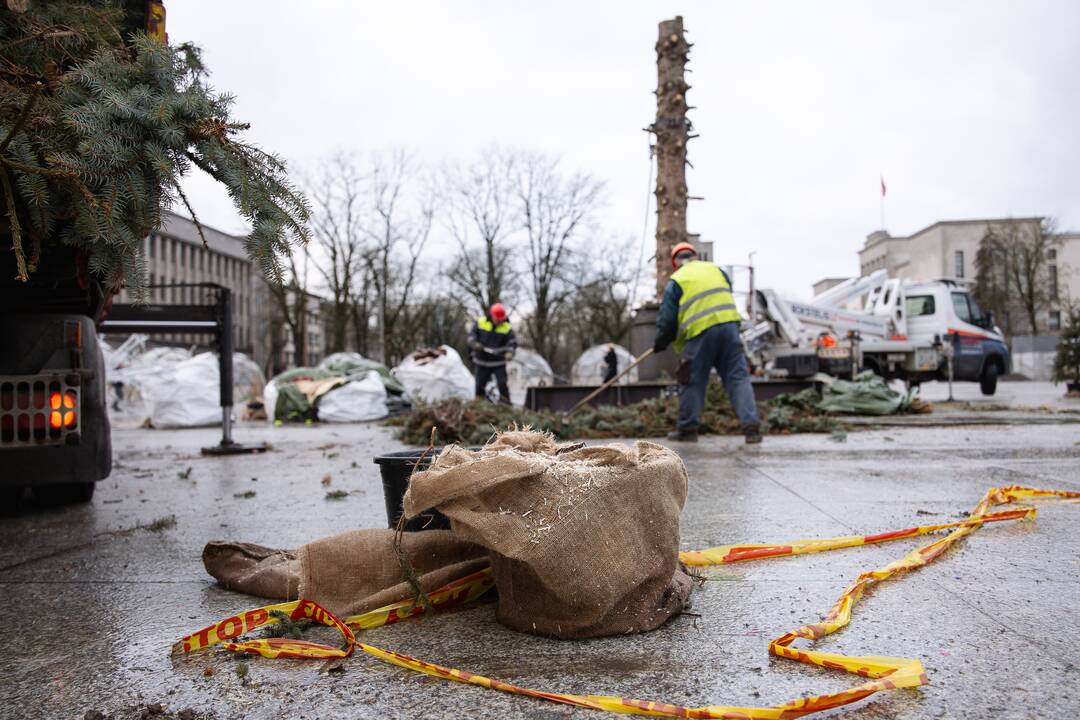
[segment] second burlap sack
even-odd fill
[[[404,500],[405,515],[411,517],[434,507],[450,518],[455,537],[487,548],[499,597],[497,619],[515,630],[568,639],[651,631],[687,607],[692,583],[679,564],[679,521],[687,490],[687,473],[679,456],[668,448],[644,441],[633,446],[558,446],[550,436],[527,430],[501,433],[494,442],[475,452],[451,445],[439,455],[428,470],[414,474]]]

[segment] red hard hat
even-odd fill
[[[489,311],[491,318],[497,322],[501,322],[507,319],[507,312],[502,303],[496,303],[491,306]]]
[[[675,261],[676,256],[681,252],[688,251],[693,252],[696,256],[697,252],[692,243],[686,242],[680,242],[673,247],[671,253],[671,260],[673,267],[677,267]]]

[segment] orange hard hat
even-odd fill
[[[495,303],[490,308],[489,312],[492,319],[497,322],[501,322],[507,320],[507,312],[503,304],[499,303]]]
[[[680,242],[673,247],[671,253],[671,260],[673,267],[677,267],[675,261],[677,255],[682,252],[689,251],[697,255],[697,251],[691,243],[687,242]]]

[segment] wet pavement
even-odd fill
[[[974,409],[993,407],[1021,408],[1048,410],[1070,410],[1080,414],[1080,397],[1067,397],[1065,384],[1036,381],[1002,381],[998,383],[994,396],[982,396],[979,384],[971,382],[954,382],[952,392],[954,400],[970,405]],[[920,397],[936,404],[945,401],[949,396],[948,383],[935,381],[921,384],[919,392]]]
[[[114,434],[117,467],[88,506],[58,510],[26,508],[20,516],[0,518],[0,579],[9,619],[0,656],[0,717],[82,718],[88,709],[112,713],[151,702],[219,718],[427,717],[598,718],[603,714],[436,680],[357,654],[332,673],[319,661],[248,659],[248,677],[241,683],[233,659],[217,650],[174,661],[168,647],[183,634],[265,601],[218,588],[204,572],[199,555],[208,539],[237,539],[285,548],[346,529],[386,524],[382,490],[373,455],[401,448],[387,428],[365,425],[272,428],[241,424],[237,439],[273,443],[266,455],[202,458],[198,449],[217,440],[215,429],[174,431],[123,429]],[[927,666],[929,686],[886,693],[840,714],[852,718],[983,718],[1072,717],[1080,714],[1080,668],[1073,648],[1080,626],[1080,505],[1044,506],[1035,523],[1005,523],[981,529],[927,568],[877,587],[856,608],[852,625],[814,646],[829,651],[919,658]],[[762,706],[855,685],[857,677],[768,656],[768,640],[821,616],[860,571],[884,565],[921,543],[910,541],[710,569],[689,613],[651,634],[574,642],[519,635],[496,624],[492,605],[365,632],[361,639],[374,645],[543,690],[619,695],[690,705],[726,704]],[[873,532],[960,519],[990,486],[1016,484],[1080,491],[1080,425],[1060,424],[890,428],[840,434],[768,437],[762,446],[747,448],[736,438],[711,438],[680,448],[692,478],[681,530],[685,549]],[[329,490],[348,490],[344,499],[326,499]]]
[[[1080,423],[1080,397],[1067,397],[1064,384],[1055,385],[1049,382],[1017,381],[1001,381],[994,396],[983,396],[977,383],[953,383],[951,394],[947,382],[930,382],[922,384],[919,389],[919,397],[932,405],[933,412],[928,414],[907,414],[878,417],[850,417],[843,419],[846,424],[863,427],[997,425],[1007,424],[1024,426],[1053,424]],[[902,390],[903,384],[893,380],[893,386]]]

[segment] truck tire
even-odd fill
[[[995,395],[998,378],[998,369],[996,363],[992,362],[986,365],[980,378],[980,387],[981,391],[984,396],[991,396]]]
[[[35,500],[43,506],[58,506],[91,502],[97,483],[90,483],[72,483],[34,486],[31,491]]]

